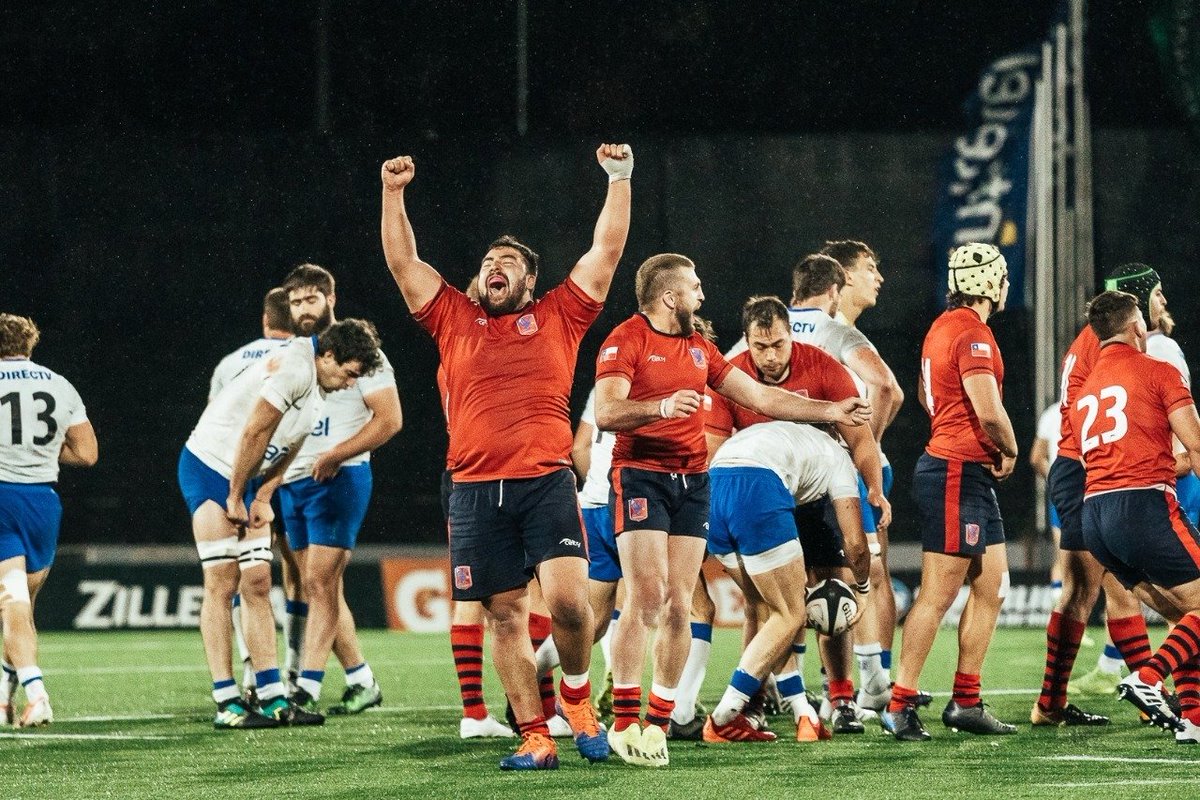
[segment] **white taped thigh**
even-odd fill
[[[271,546],[271,539],[269,535],[252,539],[248,538],[241,540],[237,557],[240,569],[244,571],[259,564],[270,564],[273,560],[273,552]]]
[[[27,574],[24,569],[17,567],[0,577],[0,585],[10,598],[10,602],[15,602],[31,603]]]
[[[202,541],[197,541],[196,545],[202,568],[206,569],[236,561],[238,556],[238,540],[236,536],[230,536],[218,540]]]

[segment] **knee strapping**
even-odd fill
[[[10,602],[15,602],[31,603],[31,596],[29,590],[27,573],[20,568],[15,568],[0,577],[0,585],[10,598]]]
[[[248,538],[240,541],[237,559],[241,570],[245,570],[260,564],[270,564],[273,560],[273,552],[271,546],[271,540],[269,536],[265,536],[252,539]]]
[[[211,541],[197,541],[196,545],[202,568],[206,569],[233,562],[238,559],[238,540],[236,536],[231,536]]]

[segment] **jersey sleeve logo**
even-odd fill
[[[516,323],[517,328],[520,335],[527,336],[534,334],[538,331],[538,327],[537,322],[533,314],[525,314],[518,319]]]
[[[688,349],[696,368],[705,369],[707,366],[707,360],[704,351],[698,347],[693,347]]]
[[[992,354],[990,345],[986,343],[977,342],[970,345],[971,356],[986,358],[991,358]]]
[[[613,346],[603,349],[600,359],[601,362],[612,361],[616,359],[619,348],[616,346]]]
[[[628,509],[628,520],[636,522],[645,521],[648,517],[648,503],[646,498],[632,498],[627,501]]]

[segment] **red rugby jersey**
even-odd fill
[[[716,347],[697,333],[687,336],[663,333],[654,329],[643,314],[639,313],[615,328],[603,344],[597,362],[596,381],[608,377],[623,377],[631,382],[629,399],[641,401],[665,399],[681,389],[692,389],[703,395],[706,386],[719,386],[732,368]],[[704,408],[686,418],[658,420],[634,430],[618,432],[612,456],[612,466],[691,474],[705,471],[707,454],[704,432]]]
[[[929,454],[943,459],[983,463],[994,462],[998,451],[981,426],[963,387],[963,379],[978,374],[994,375],[1002,397],[1004,368],[1000,352],[991,330],[971,308],[956,308],[942,313],[934,322],[924,340],[921,361],[926,403],[932,410],[931,437],[926,449]]]
[[[602,304],[593,300],[569,278],[542,297],[512,314],[492,317],[460,291],[444,282],[435,297],[413,316],[435,338],[446,377],[442,399],[451,438],[446,462],[453,466],[455,481],[465,482],[537,477],[571,464],[570,454],[573,437],[569,412],[569,399],[580,340],[602,309]]]
[[[1081,461],[1079,440],[1072,425],[1069,409],[1073,407],[1080,387],[1090,374],[1100,354],[1100,341],[1090,325],[1085,325],[1071,345],[1063,359],[1060,386],[1060,439],[1058,445],[1057,455]]]
[[[771,384],[813,400],[836,401],[858,396],[854,382],[846,368],[829,354],[817,347],[793,341],[789,375],[781,384]],[[770,418],[739,405],[714,392],[710,392],[713,398],[711,411],[705,421],[706,430],[715,435],[729,437],[735,429],[740,430],[756,423],[770,421]],[[730,363],[759,382],[763,382],[749,351],[743,351],[731,359]]]
[[[1112,343],[1103,348],[1089,375],[1080,387],[1069,413],[1080,443],[1086,472],[1086,493],[1175,484],[1171,431],[1168,414],[1194,403],[1185,379],[1173,365],[1154,359],[1123,343]]]

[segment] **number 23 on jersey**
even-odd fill
[[[1113,385],[1102,388],[1097,394],[1087,395],[1079,398],[1076,403],[1076,409],[1086,413],[1080,432],[1081,451],[1086,454],[1101,444],[1110,444],[1119,440],[1125,436],[1129,428],[1125,410],[1128,400],[1128,395],[1125,388],[1119,385]],[[1093,434],[1093,429],[1101,412],[1102,409],[1105,420],[1112,420],[1107,429]]]

